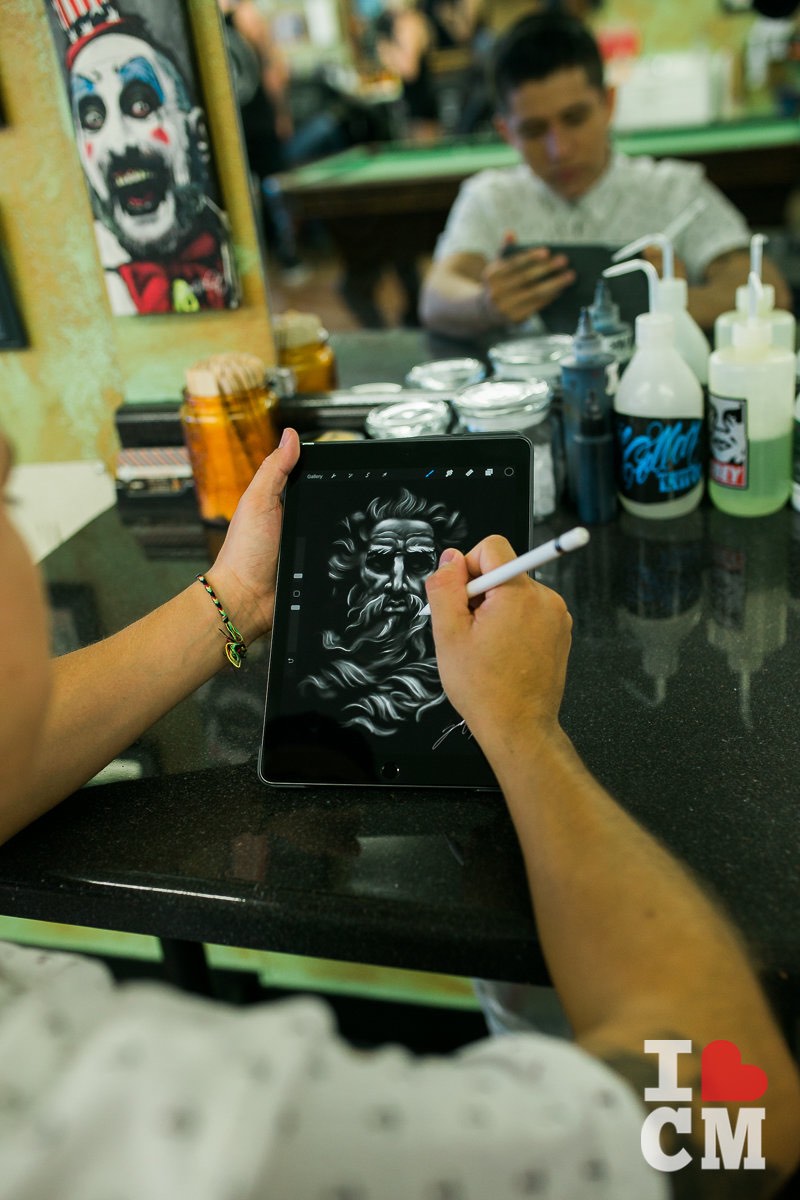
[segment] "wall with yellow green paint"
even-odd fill
[[[731,14],[724,11],[719,0],[607,0],[594,16],[592,22],[595,27],[607,25],[632,24],[640,31],[643,53],[650,54],[699,46],[740,52],[754,17],[750,14]]]
[[[117,448],[112,415],[120,402],[179,396],[186,365],[207,354],[225,350],[249,350],[274,363],[267,294],[239,132],[238,116],[227,69],[216,0],[187,0],[223,199],[230,219],[243,296],[241,308],[229,312],[118,318],[110,313],[94,237],[91,210],[75,146],[71,120],[43,0],[0,0],[0,102],[7,124],[0,131],[0,243],[30,338],[29,349],[0,352],[0,424],[11,438],[21,461],[62,461],[99,458],[111,465]]]
[[[589,15],[589,22],[595,29],[606,26],[633,25],[640,31],[643,52],[648,54],[700,46],[732,50],[735,56],[740,53],[754,17],[749,13],[730,14],[724,11],[719,0],[605,0],[600,8]],[[536,0],[485,0],[489,22],[496,28],[503,28],[523,13],[539,7]]]

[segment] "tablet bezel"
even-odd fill
[[[513,490],[511,505],[503,499],[502,509],[512,509],[496,528],[482,529],[480,537],[494,531],[506,534],[519,554],[531,545],[533,453],[530,441],[520,434],[489,434],[458,437],[413,438],[382,441],[302,444],[300,462],[291,475],[284,495],[284,519],[277,573],[275,612],[258,770],[261,781],[273,786],[415,788],[497,790],[497,783],[482,753],[468,734],[470,750],[455,749],[463,731],[455,731],[436,752],[396,753],[391,740],[340,729],[342,743],[348,746],[350,738],[359,738],[360,765],[339,760],[329,779],[310,767],[301,778],[300,764],[310,761],[301,740],[293,758],[287,747],[297,736],[311,738],[316,727],[330,729],[330,718],[322,703],[305,714],[295,712],[296,686],[288,685],[289,704],[281,704],[290,626],[289,603],[296,558],[295,542],[308,488],[316,486],[308,477],[324,471],[353,472],[383,469],[465,471],[472,465],[478,487],[481,472],[491,465],[510,464],[515,470],[506,487]],[[446,701],[439,707],[444,724],[459,719]],[[367,504],[374,485],[365,488],[363,505]],[[432,497],[440,500],[449,480]],[[457,487],[472,487],[456,477]],[[284,730],[283,741],[277,739],[276,730]],[[365,750],[369,750],[369,763],[364,763]],[[468,548],[475,543],[470,531]],[[313,750],[313,741],[305,749]]]

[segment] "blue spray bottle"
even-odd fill
[[[602,415],[609,418],[613,410],[613,400],[618,386],[618,365],[615,356],[604,348],[602,338],[595,330],[587,308],[582,308],[573,342],[573,353],[560,361],[562,387],[563,423],[568,493],[573,503],[577,503],[579,472],[576,438],[580,435],[590,396]]]

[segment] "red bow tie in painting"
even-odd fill
[[[229,289],[218,240],[208,232],[201,234],[167,261],[132,261],[116,268],[126,285],[138,312],[146,314],[196,311],[200,309],[221,309],[225,307]]]

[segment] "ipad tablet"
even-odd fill
[[[605,269],[612,265],[612,256],[619,247],[596,244],[560,244],[546,246],[552,255],[563,254],[568,258],[570,267],[576,272],[576,280],[563,290],[551,304],[541,309],[539,315],[550,332],[571,334],[575,332],[581,309],[593,303],[596,284]],[[648,310],[648,291],[647,278],[643,272],[637,271],[627,275],[613,277],[607,280],[614,302],[619,306],[621,319],[633,325],[637,315]],[[507,254],[534,247],[513,244],[507,248]]]
[[[518,554],[529,548],[531,536],[532,446],[522,435],[499,434],[343,443],[306,443],[286,488],[259,775],[267,783],[278,785],[343,785],[406,787],[493,788],[497,783],[480,749],[443,694],[435,659],[429,616],[418,616],[426,602],[424,579],[436,569],[441,551],[451,545],[466,551],[491,532],[505,534]]]

